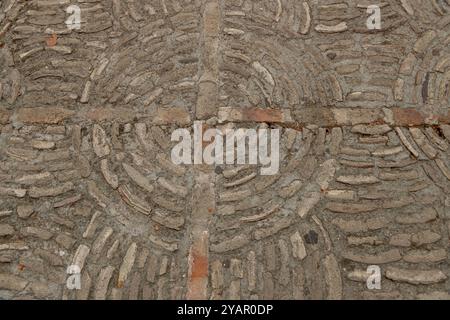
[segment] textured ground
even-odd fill
[[[450,3],[446,0],[388,0],[381,2],[382,30],[367,30],[367,7],[372,1],[328,0],[0,0],[0,299],[43,299],[291,299],[450,298],[449,238],[450,226]],[[170,160],[170,133],[178,127],[191,127],[194,120],[202,119],[211,127],[270,127],[282,129],[280,174],[262,177],[254,166],[174,166]],[[82,268],[82,290],[66,289],[66,268],[74,263]],[[82,29],[69,31],[64,23],[70,3],[81,6]],[[367,265],[380,265],[382,273],[381,290],[368,290],[365,283]]]

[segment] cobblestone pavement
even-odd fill
[[[367,8],[374,1],[332,0],[0,0],[0,299],[21,299],[403,299],[450,298],[449,238],[450,226],[450,2],[446,0],[386,0],[381,2],[381,30],[366,28]],[[262,177],[255,166],[174,165],[170,159],[171,133],[177,128],[192,128],[194,120],[203,120],[205,127],[232,128],[281,128],[280,174]],[[81,8],[81,29],[70,30],[66,25],[67,7],[75,4]],[[366,285],[368,265],[381,267],[381,290],[369,290]],[[67,268],[73,264],[81,268],[81,290],[69,290]]]

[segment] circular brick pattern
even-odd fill
[[[450,91],[450,8],[446,1],[392,0],[381,6],[382,29],[366,29],[368,1],[312,1],[186,0],[73,2],[81,7],[81,30],[67,30],[67,5],[51,1],[8,1],[0,3],[0,297],[8,299],[362,299],[381,298],[407,299],[448,298],[449,195]],[[271,128],[280,130],[280,172],[272,176],[261,176],[257,165],[174,165],[171,160],[171,132],[181,127],[192,131],[193,122],[201,120],[205,128]],[[382,272],[382,290],[368,290],[366,283],[368,265],[379,265]],[[81,290],[68,290],[66,283],[70,264],[81,268]]]

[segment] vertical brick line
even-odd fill
[[[191,218],[192,228],[190,236],[191,246],[189,252],[188,265],[189,263],[188,278],[187,299],[194,300],[207,299],[208,291],[209,257],[209,225],[212,215],[215,211],[215,187],[214,182],[215,176],[208,167],[202,172],[199,167],[194,174],[194,185],[192,199],[192,211]]]
[[[195,115],[198,120],[203,119],[207,119],[216,115],[217,113],[218,91],[218,81],[219,73],[218,60],[219,40],[220,22],[221,18],[219,2],[218,0],[208,0],[205,4],[202,19],[202,32],[200,48],[201,61],[200,70],[201,75],[199,81],[197,102]]]
[[[187,300],[202,300],[208,298],[209,252],[209,225],[211,218],[215,211],[215,174],[212,168],[204,165],[195,165],[194,170],[194,184],[192,198],[191,229],[190,234],[190,245],[188,263]],[[218,89],[218,79],[219,75],[218,62],[220,20],[221,18],[219,0],[206,0],[203,11],[202,22],[202,32],[200,48],[201,61],[199,74],[198,95],[195,113],[195,120],[204,120],[217,115]]]

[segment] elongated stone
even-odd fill
[[[418,270],[402,269],[394,267],[389,267],[386,271],[386,277],[394,281],[410,283],[411,284],[432,284],[441,282],[446,280],[447,276],[440,270],[435,269],[431,270]]]
[[[99,274],[96,285],[94,293],[94,299],[97,300],[105,300],[106,298],[107,293],[109,284],[113,274],[115,268],[111,266],[107,266],[107,267],[102,269]]]
[[[447,259],[447,253],[445,249],[438,249],[436,250],[413,250],[404,255],[403,259],[407,262],[412,263],[429,263],[442,261]]]
[[[93,215],[84,233],[83,234],[83,238],[90,238],[94,235],[97,228],[98,221],[97,223],[97,221],[102,212],[96,211]]]
[[[381,217],[373,218],[361,221],[359,220],[351,220],[343,219],[339,218],[332,220],[332,223],[337,226],[344,231],[350,233],[366,232],[370,230],[377,230],[385,227],[389,224],[389,220],[385,218]]]
[[[342,213],[349,213],[354,214],[358,213],[369,212],[377,210],[379,208],[379,204],[375,202],[367,202],[351,203],[347,203],[329,202],[326,207],[329,210],[333,212]]]
[[[118,176],[111,171],[110,171],[107,159],[102,159],[100,163],[100,165],[101,171],[106,181],[113,189],[117,189],[119,185],[118,178]]]
[[[290,238],[292,246],[292,252],[294,257],[300,260],[303,260],[306,256],[307,255],[305,246],[304,245],[303,240],[299,232],[297,230]]]
[[[337,33],[346,31],[348,28],[347,24],[344,22],[343,22],[336,25],[329,26],[327,25],[320,24],[315,27],[315,29],[317,32],[326,33]]]
[[[326,256],[323,260],[323,262],[325,269],[325,281],[327,285],[328,290],[327,295],[327,300],[338,300],[342,299],[342,281],[339,266],[335,256],[331,254]]]
[[[12,188],[0,187],[0,196],[12,196],[16,197],[21,198],[25,197],[27,191],[26,189]]]
[[[43,240],[48,240],[53,237],[53,233],[47,230],[38,227],[34,227],[28,226],[30,227],[25,227],[21,229],[21,233],[26,236],[31,236],[39,238]]]
[[[78,266],[80,269],[81,270],[82,270],[85,264],[86,259],[90,251],[90,249],[88,246],[81,244],[77,249],[75,253],[72,261],[72,265]]]
[[[254,251],[250,251],[247,257],[248,262],[247,267],[248,286],[248,290],[253,291],[256,287],[256,255]]]
[[[134,264],[136,256],[137,249],[137,245],[136,243],[132,243],[128,249],[126,253],[122,263],[119,270],[119,273],[117,285],[120,289],[123,287]]]
[[[150,193],[152,193],[154,189],[154,188],[150,183],[147,178],[146,178],[138,171],[131,166],[125,163],[122,164],[126,172],[135,183],[146,191]]]
[[[437,35],[436,31],[432,30],[425,32],[422,37],[417,40],[414,46],[414,51],[418,53],[422,53],[429,45]]]
[[[99,125],[95,124],[92,131],[93,145],[94,151],[99,158],[106,156],[110,154],[110,148],[108,144],[106,134],[103,128]]]
[[[60,195],[69,191],[73,190],[74,186],[72,182],[67,182],[59,186],[52,188],[45,188],[32,186],[34,187],[30,188],[29,193],[30,197],[34,198],[47,197],[54,197]]]
[[[243,234],[224,241],[220,243],[213,244],[212,243],[210,247],[211,251],[219,253],[225,252],[237,249],[241,247],[250,242],[249,236],[244,234]]]
[[[382,135],[387,133],[393,129],[389,126],[390,125],[383,124],[385,125],[357,125],[353,127],[351,131],[355,133],[358,133],[366,135]]]
[[[211,278],[212,288],[215,289],[220,289],[222,288],[224,283],[223,274],[223,270],[222,263],[218,260],[216,260],[212,262],[211,267]]]
[[[437,218],[437,214],[435,210],[432,208],[426,208],[421,212],[413,213],[400,215],[396,217],[396,221],[399,223],[404,224],[421,224],[429,222],[434,220]]]
[[[414,139],[417,144],[422,150],[430,159],[434,159],[435,158],[437,154],[437,150],[431,145],[426,137],[419,128],[410,128],[411,135],[412,135]]]
[[[399,261],[402,257],[398,249],[391,249],[391,250],[374,255],[364,254],[359,254],[351,252],[344,252],[343,255],[346,259],[357,262],[369,264],[382,264],[392,262]]]
[[[353,175],[355,176],[340,176],[335,179],[339,182],[351,185],[352,185],[374,184],[379,182],[379,179],[374,176],[373,176]]]

